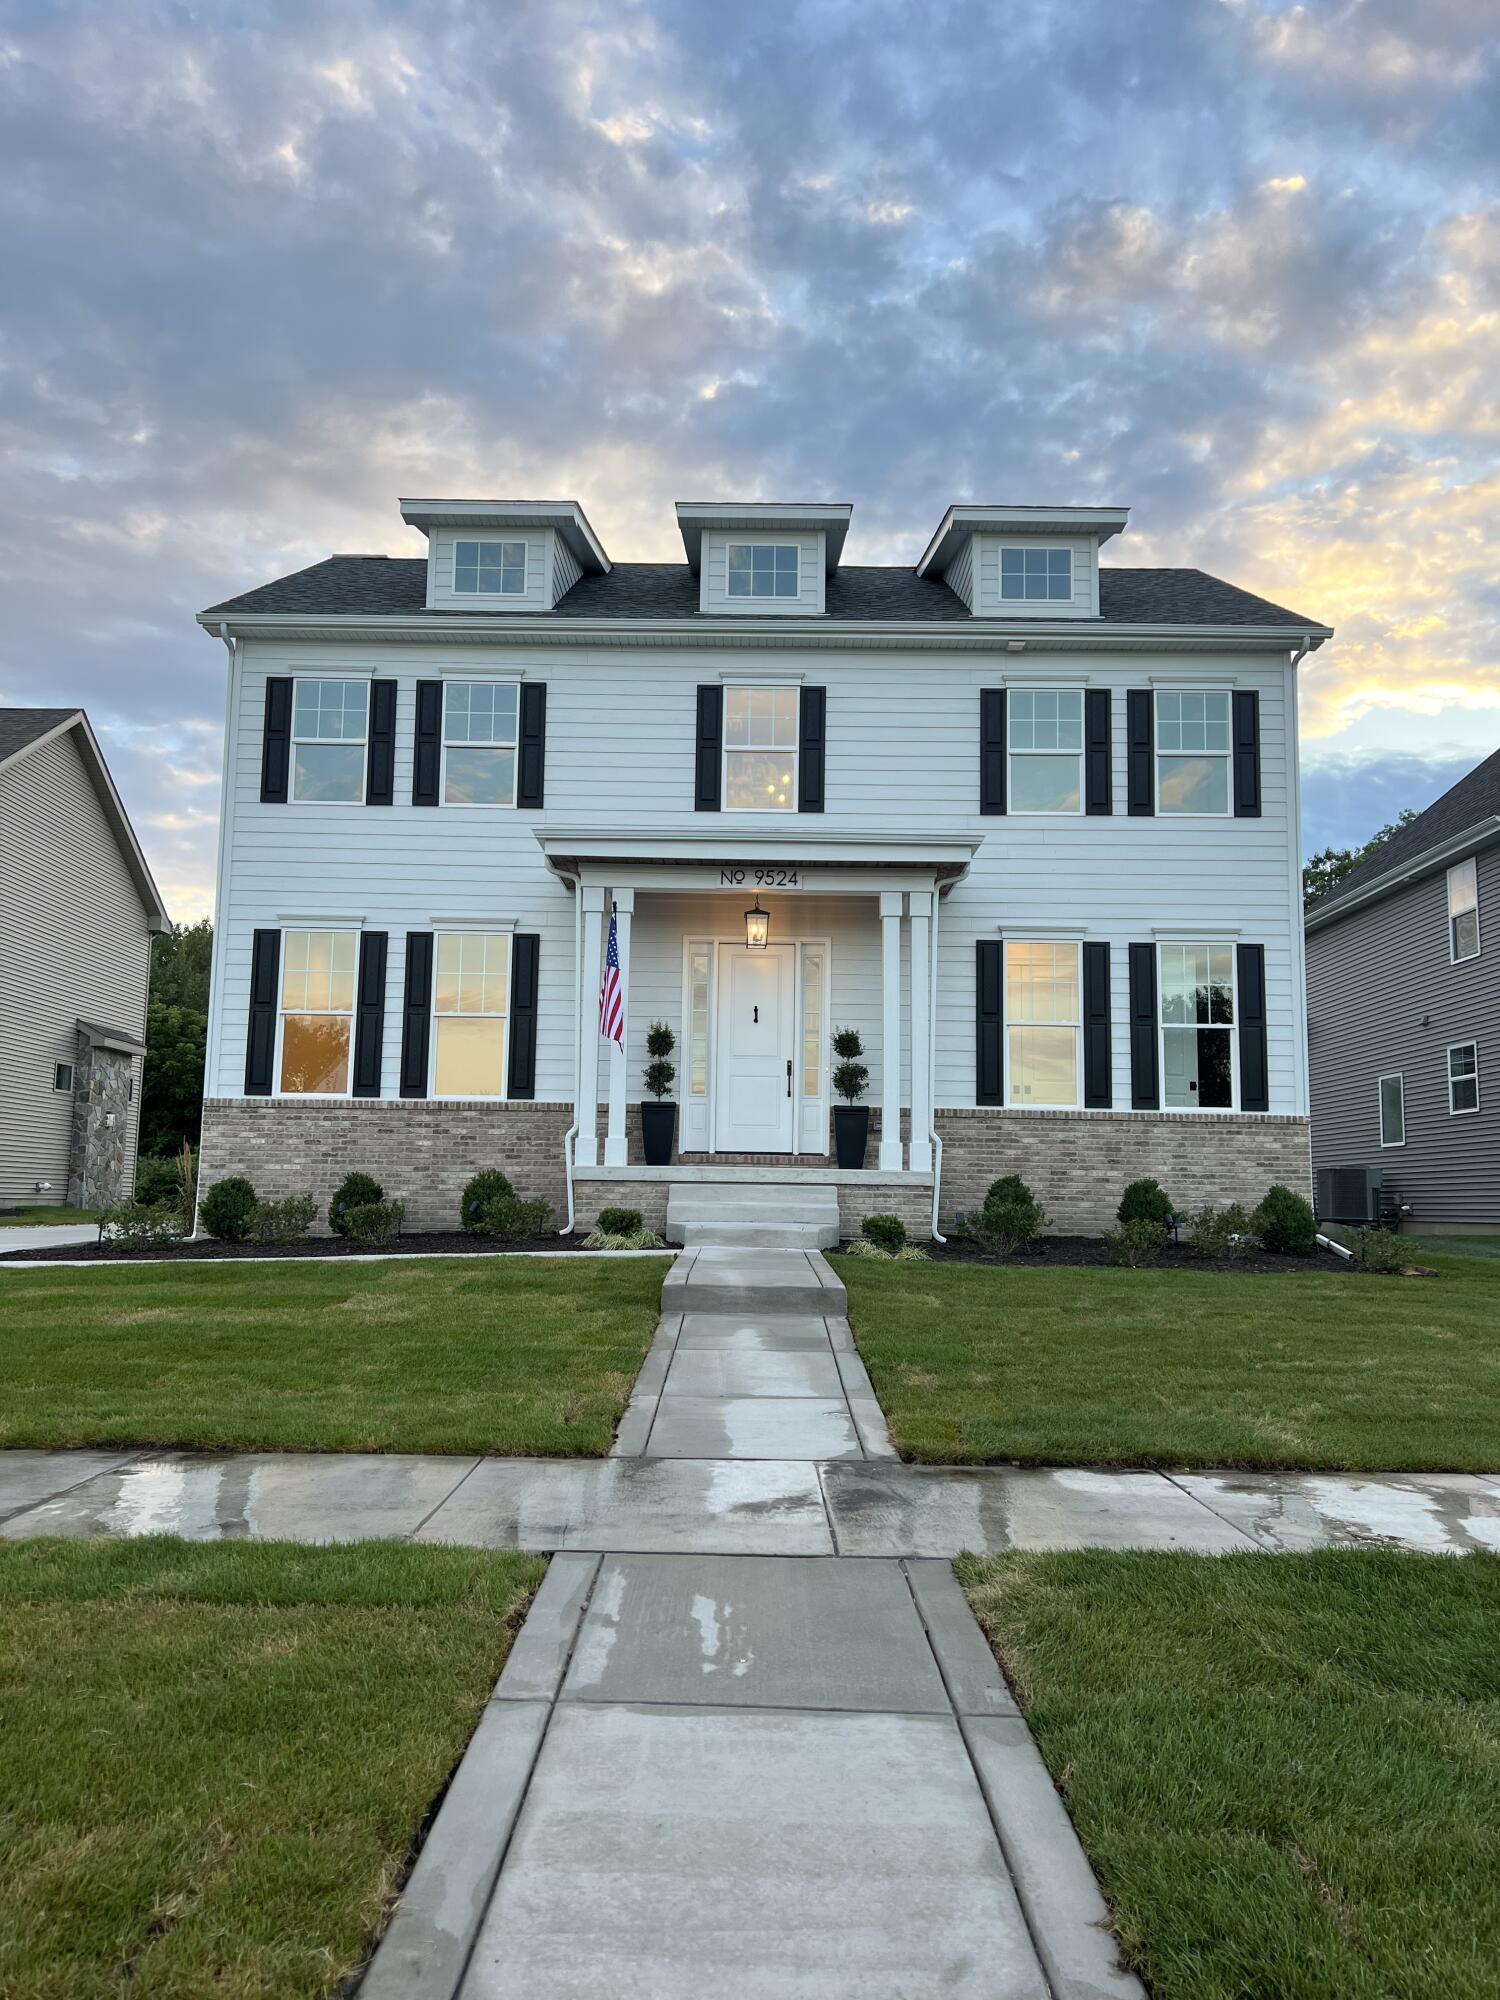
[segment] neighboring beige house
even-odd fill
[[[151,935],[168,927],[167,914],[87,719],[78,708],[0,708],[0,1208],[39,1205],[108,1206],[128,1196],[134,1181]]]

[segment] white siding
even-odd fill
[[[975,608],[973,596],[974,568],[974,536],[968,535],[962,539],[957,554],[944,572],[944,579],[950,588],[962,599],[972,612]]]
[[[974,536],[976,587],[970,606],[976,615],[1009,615],[1061,617],[1098,615],[1098,556],[1095,538],[1088,536],[1006,534]],[[1005,600],[1000,596],[1000,554],[1002,547],[1027,547],[1068,548],[1073,553],[1073,601]]]
[[[553,602],[552,530],[514,530],[498,527],[478,525],[470,527],[435,527],[430,537],[428,607],[531,611],[551,609]],[[459,593],[453,589],[454,543],[461,540],[525,541],[527,550],[525,594]]]
[[[573,586],[583,574],[581,566],[563,538],[554,531],[551,535],[552,547],[552,593],[551,602],[555,605]]]
[[[798,535],[751,529],[739,531],[707,531],[702,536],[700,606],[704,612],[757,616],[821,614],[825,608],[824,533]],[[799,551],[799,593],[796,599],[729,597],[727,586],[727,550],[730,543],[797,544]]]
[[[147,916],[71,733],[41,746],[0,773],[0,1205],[66,1201],[72,1096],[52,1089],[54,1063],[75,1061],[79,1017],[143,1038],[150,950]],[[137,1057],[128,1149],[133,1158],[140,1102],[141,1062]],[[52,1183],[51,1195],[35,1195],[38,1179]]]

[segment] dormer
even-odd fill
[[[826,577],[837,570],[853,509],[848,504],[678,503],[676,512],[690,570],[699,578],[701,612],[721,615],[806,616],[824,613]]]
[[[1015,506],[1000,507],[960,504],[950,507],[917,566],[917,575],[945,581],[977,617],[1061,619],[1099,617],[1099,547],[1127,526],[1128,508]]]
[[[611,564],[579,505],[573,501],[539,502],[478,500],[404,499],[400,503],[403,520],[428,536],[427,609],[548,612],[583,574],[608,574]]]

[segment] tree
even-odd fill
[[[184,1140],[199,1144],[206,1048],[209,972],[212,948],[212,925],[206,920],[159,934],[153,942],[140,1127],[141,1154],[178,1152]]]
[[[195,924],[178,926],[155,937],[152,946],[150,998],[153,1003],[190,1008],[206,1015],[208,1008],[209,978],[213,936],[211,920],[204,918]]]
[[[1403,808],[1396,820],[1379,829],[1361,848],[1328,848],[1308,859],[1303,872],[1304,908],[1310,908],[1365,860],[1418,817],[1413,809]]]

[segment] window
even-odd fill
[[[1480,954],[1480,942],[1477,887],[1477,864],[1473,857],[1448,869],[1447,887],[1451,960],[1456,963],[1476,957]]]
[[[457,594],[525,594],[527,545],[525,541],[456,540],[454,546],[454,589]]]
[[[368,680],[299,680],[295,681],[292,728],[294,751],[292,798],[298,802],[361,803],[364,797],[369,699]]]
[[[357,945],[357,934],[351,931],[287,930],[283,937],[280,1019],[279,1089],[282,1093],[339,1096],[348,1094]]]
[[[443,765],[442,798],[445,805],[514,806],[518,700],[517,683],[448,683],[443,703]]]
[[[705,943],[691,946],[689,953],[688,979],[689,991],[688,1084],[690,1097],[706,1100],[708,1089],[709,1009],[712,972],[712,945]]]
[[[1230,692],[1157,692],[1156,705],[1158,810],[1162,813],[1226,815],[1230,809]]]
[[[822,950],[804,947],[802,955],[802,1097],[811,1101],[821,1100],[824,1061],[823,1006],[824,974],[824,955]]]
[[[1477,1066],[1477,1047],[1474,1042],[1451,1046],[1447,1052],[1449,1104],[1450,1115],[1460,1115],[1477,1112],[1479,1108],[1479,1084]]]
[[[1000,578],[1002,600],[1021,600],[1071,601],[1073,596],[1072,552],[1065,548],[1017,548],[1002,548]]]
[[[730,543],[727,549],[727,595],[734,597],[795,599],[800,593],[800,562],[798,545]]]
[[[59,1062],[54,1065],[53,1090],[71,1093],[74,1087],[74,1066],[67,1062]]]
[[[1080,987],[1080,955],[1077,943],[1007,941],[1005,952],[1008,1098],[1013,1105],[1075,1107],[1079,1101]]]
[[[1013,813],[1080,812],[1082,807],[1083,696],[1081,690],[1011,690],[1007,703],[1010,809]]]
[[[726,688],[724,700],[724,756],[723,797],[725,810],[788,811],[796,810],[800,690],[793,688]]]
[[[1378,1090],[1380,1129],[1380,1142],[1383,1147],[1404,1146],[1404,1076],[1399,1073],[1384,1075],[1379,1079]]]
[[[1234,947],[1230,945],[1189,944],[1160,946],[1160,993],[1164,1103],[1168,1109],[1232,1109],[1235,1101]]]
[[[504,1090],[511,938],[506,934],[439,933],[436,942],[436,963],[432,1094],[437,1097],[502,1097]]]

